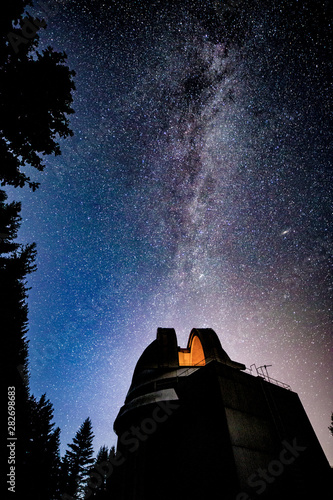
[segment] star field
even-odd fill
[[[213,327],[230,357],[245,364],[272,364],[270,375],[288,384],[298,393],[329,460],[333,462],[333,451],[328,429],[332,407],[332,190],[330,113],[331,109],[329,19],[327,2],[263,2],[259,5],[240,2],[184,3],[170,2],[168,8],[162,3],[64,1],[40,4],[35,10],[49,25],[40,35],[40,45],[66,51],[70,68],[76,71],[72,126],[74,137],[61,142],[62,156],[46,159],[45,173],[31,174],[42,184],[37,192],[21,191],[23,223],[19,236],[22,242],[37,241],[37,272],[29,278],[30,366],[32,391],[37,395],[46,392],[55,409],[55,423],[61,427],[62,451],[87,416],[92,417],[96,450],[103,444],[112,445],[117,442],[111,426],[125,398],[137,358],[155,337],[157,327],[175,327],[182,348],[192,327]]]

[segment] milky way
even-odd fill
[[[55,408],[55,420],[62,430],[63,450],[87,415],[92,418],[96,446],[116,444],[111,425],[125,397],[138,356],[155,337],[157,327],[175,327],[182,348],[192,327],[212,327],[231,358],[246,364],[272,364],[270,375],[291,385],[301,399],[330,461],[333,457],[328,429],[332,403],[331,315],[332,183],[329,117],[331,98],[329,91],[330,57],[327,14],[324,7],[296,2],[226,3],[169,3],[168,10],[159,2],[137,4],[65,1],[40,5],[38,17],[47,17],[48,26],[41,34],[41,43],[67,52],[69,66],[76,71],[75,114],[71,121],[74,137],[61,142],[62,157],[47,159],[45,172],[37,175],[42,187],[36,193],[22,192],[23,218],[20,240],[38,242],[38,272],[30,278],[30,365],[32,390],[38,395],[46,391]]]

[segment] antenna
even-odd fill
[[[273,366],[271,365],[263,365],[259,367],[258,366],[257,371],[258,375],[260,375],[267,379],[268,382],[270,382],[270,379],[267,368]],[[259,372],[260,369],[260,374]],[[265,373],[264,371],[265,369]]]
[[[255,373],[256,373],[258,377],[262,378],[267,381],[274,384],[289,390],[291,390],[291,388],[289,385],[279,381],[269,376],[268,372],[268,368],[274,365],[263,365],[259,367],[257,367],[254,363],[249,366],[251,367],[246,369],[251,375],[255,375]]]

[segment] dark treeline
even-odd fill
[[[60,457],[60,429],[53,423],[53,406],[44,393],[38,400],[30,392],[29,383],[27,327],[28,306],[26,301],[28,289],[25,281],[28,274],[34,271],[36,251],[34,244],[23,246],[14,242],[20,223],[20,203],[6,203],[6,193],[0,189],[0,297],[1,327],[6,339],[6,346],[1,352],[5,383],[3,387],[4,396],[12,403],[8,407],[8,433],[5,437],[7,442],[12,445],[12,449],[7,447],[7,454],[3,454],[6,463],[2,470],[6,472],[6,490],[14,494],[14,498],[33,498],[43,500],[54,500],[62,498],[84,498],[87,491],[97,499],[107,485],[99,472],[97,477],[95,473],[91,483],[90,476],[96,464],[108,459],[105,446],[99,453],[95,461],[93,457],[93,436],[91,420],[87,418],[78,431],[63,458]]]
[[[53,406],[44,393],[38,400],[31,392],[29,387],[28,342],[28,293],[27,276],[35,271],[36,247],[34,243],[23,245],[16,241],[21,222],[21,202],[9,202],[5,190],[0,188],[0,311],[3,346],[1,353],[1,366],[3,370],[2,397],[8,402],[7,409],[8,426],[3,436],[4,448],[2,474],[5,491],[3,498],[33,498],[37,500],[57,500],[63,498],[104,498],[108,485],[102,469],[98,473],[96,467],[114,455],[114,450],[103,446],[97,456],[93,458],[93,437],[92,424],[89,418],[85,420],[70,443],[64,457],[60,457],[60,430],[53,421]],[[73,78],[75,74],[66,65],[66,54],[57,52],[50,47],[38,52],[38,31],[46,27],[46,22],[34,18],[26,12],[32,3],[26,0],[15,0],[2,4],[0,20],[0,178],[1,186],[10,186],[36,190],[39,184],[30,179],[24,172],[25,165],[33,166],[38,170],[43,171],[42,155],[61,154],[55,137],[66,137],[73,134],[69,126],[68,115],[72,114],[72,93],[75,89]]]

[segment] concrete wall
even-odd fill
[[[213,361],[186,376],[170,379],[169,392],[160,392],[159,400],[147,396],[143,403],[124,413],[117,423],[118,449],[124,459],[122,465],[114,469],[114,498],[118,500],[166,500],[195,499],[248,500],[252,499],[277,500],[318,499],[325,498],[326,478],[329,466],[297,395],[292,392],[271,384],[217,361]],[[159,405],[164,395],[175,394],[172,409],[164,414]],[[131,434],[133,428],[141,431],[141,439]],[[163,381],[167,384],[167,371],[163,376]]]

